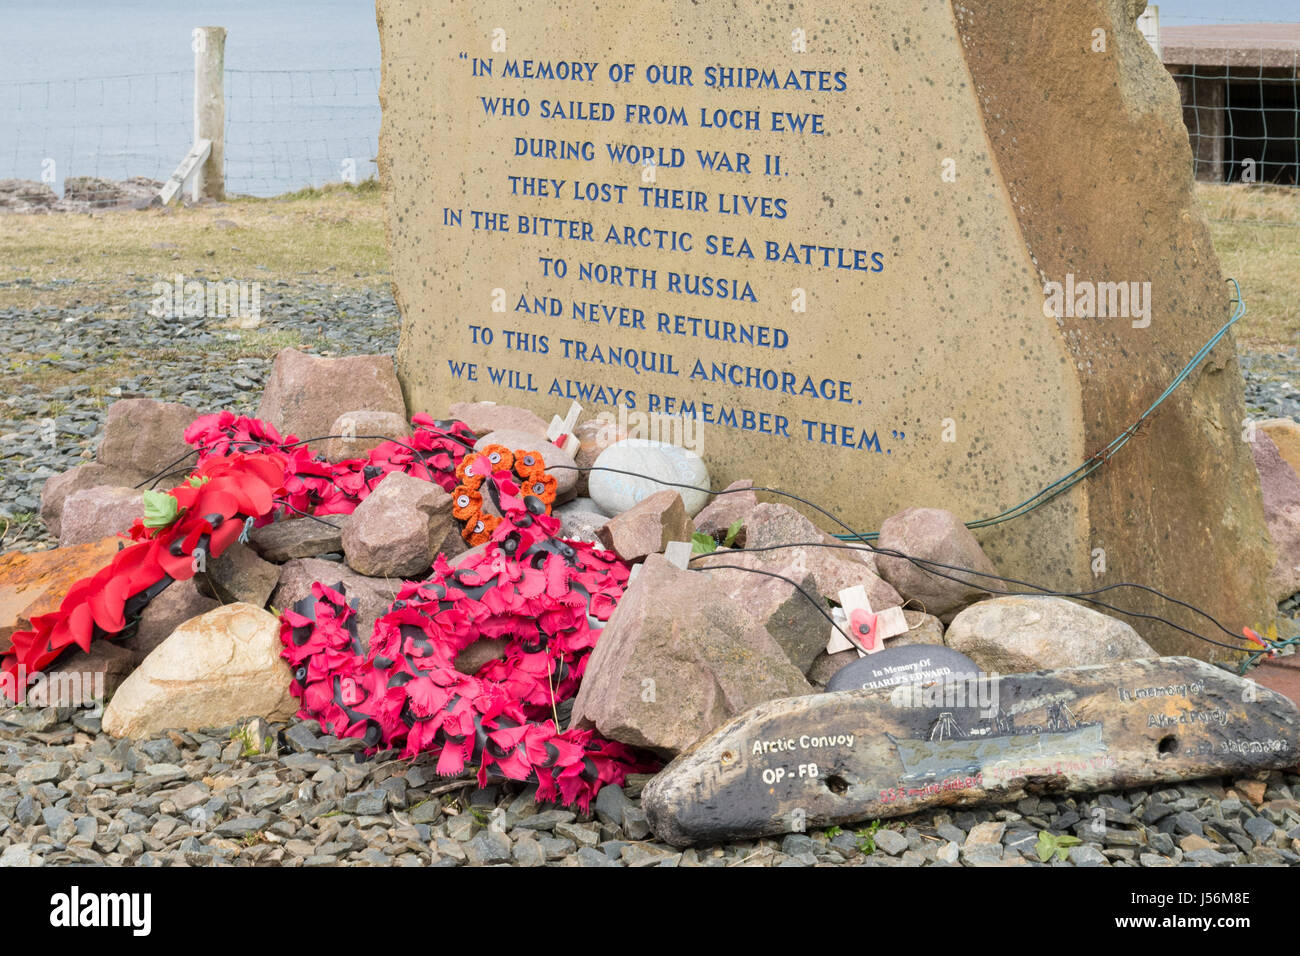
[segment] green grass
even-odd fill
[[[0,281],[31,280],[31,285],[7,286],[3,291],[4,304],[20,308],[91,306],[99,318],[113,318],[139,290],[142,281],[170,280],[174,275],[269,282],[286,281],[291,295],[294,286],[323,284],[345,287],[387,287],[388,260],[380,194],[373,180],[355,186],[339,185],[267,199],[237,198],[220,204],[140,210],[113,210],[87,215],[6,216],[0,235]],[[75,280],[56,289],[37,288],[55,279]]]
[[[1224,274],[1239,280],[1248,311],[1237,327],[1237,340],[1247,348],[1258,349],[1295,345],[1300,339],[1300,189],[1270,185],[1198,185],[1198,195],[1210,223],[1212,237]]]

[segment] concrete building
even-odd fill
[[[1159,27],[1157,37],[1147,34],[1179,88],[1196,167],[1196,179],[1208,182],[1262,182],[1293,185],[1300,183],[1300,23],[1253,23]]]

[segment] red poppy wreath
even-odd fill
[[[73,645],[88,651],[93,640],[116,637],[133,624],[149,601],[174,581],[190,579],[201,564],[197,557],[217,558],[250,527],[289,514],[349,514],[386,473],[400,471],[435,482],[448,491],[468,482],[475,492],[486,481],[496,509],[491,526],[472,530],[489,545],[453,571],[440,555],[429,580],[407,583],[376,627],[364,654],[342,586],[313,585],[313,595],[282,614],[284,656],[294,669],[293,691],[302,698],[301,716],[315,718],[332,734],[363,737],[370,749],[401,746],[404,757],[436,752],[438,773],[454,774],[475,763],[480,784],[491,778],[536,779],[539,798],[587,805],[602,785],[654,766],[630,749],[584,730],[560,729],[557,706],[575,695],[591,650],[627,583],[629,569],[611,553],[556,537],[560,522],[547,514],[556,487],[539,453],[492,448],[474,456],[473,435],[465,424],[415,416],[409,439],[382,443],[365,457],[331,464],[264,422],[226,412],[198,419],[184,436],[199,453],[198,466],[171,492],[147,492],[145,513],[109,565],[71,587],[57,612],[32,618],[32,629],[13,633],[11,650],[0,658],[0,694],[18,701],[30,680]],[[506,639],[506,653],[469,676],[454,669],[458,651],[485,637]]]

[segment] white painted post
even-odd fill
[[[220,200],[224,198],[224,132],[225,128],[224,77],[224,47],[227,31],[222,27],[198,27],[193,30],[192,43],[195,59],[194,102],[194,139],[196,143],[206,140],[211,144],[207,159],[196,172],[192,181],[192,199],[197,200],[204,197]]]
[[[1158,58],[1162,58],[1162,45],[1160,33],[1158,6],[1154,5],[1148,5],[1145,10],[1137,19],[1137,26],[1155,52]]]

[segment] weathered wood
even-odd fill
[[[1300,711],[1286,698],[1211,665],[1188,658],[1174,657],[895,689],[847,691],[771,701],[738,716],[671,762],[644,790],[643,805],[654,834],[676,845],[752,837],[907,814],[933,806],[1015,801],[1025,795],[1093,791],[1295,766],[1300,756]]]
[[[193,180],[192,197],[196,201],[201,198],[224,199],[224,142],[225,120],[224,83],[224,48],[227,32],[225,28],[209,26],[194,28],[192,44],[195,56],[194,121],[194,138],[196,143],[206,140],[211,143],[210,152],[196,172]]]
[[[186,180],[197,174],[197,170],[209,157],[211,150],[211,142],[205,139],[197,141],[160,190],[156,201],[165,206],[176,196],[183,187]]]

